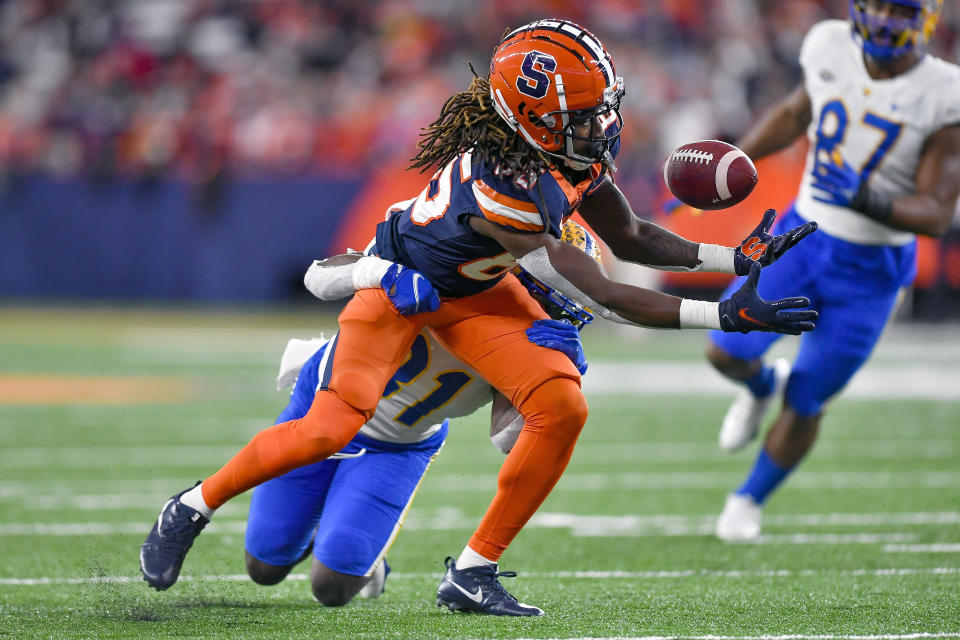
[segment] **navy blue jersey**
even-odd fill
[[[474,231],[469,224],[470,216],[479,216],[510,230],[529,233],[548,233],[559,238],[562,222],[574,212],[584,197],[594,192],[606,178],[606,170],[599,162],[583,173],[584,178],[574,185],[556,169],[541,174],[537,182],[530,184],[522,178],[502,177],[497,170],[473,159],[469,151],[457,157],[433,176],[428,185],[415,200],[400,205],[395,213],[377,227],[376,244],[380,257],[414,268],[430,280],[441,296],[460,297],[478,293],[491,287],[516,265],[516,260],[497,242]]]

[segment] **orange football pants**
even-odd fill
[[[301,419],[275,425],[258,433],[234,458],[202,483],[203,498],[211,508],[217,508],[229,499],[289,470],[324,459],[343,448],[372,415],[387,383],[407,357],[416,336],[425,325],[441,343],[513,402],[525,419],[524,429],[500,470],[496,494],[469,545],[483,556],[496,561],[557,483],[568,462],[587,415],[587,404],[580,390],[578,371],[564,354],[529,343],[524,332],[533,321],[547,316],[516,278],[509,275],[491,289],[472,296],[444,301],[436,312],[404,317],[398,314],[381,289],[360,290],[341,312],[328,390],[318,391],[309,412]]]

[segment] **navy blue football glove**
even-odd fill
[[[420,273],[413,269],[394,263],[387,270],[380,282],[383,289],[398,312],[403,315],[411,315],[423,312],[435,311],[441,304],[439,296],[431,283]]]
[[[582,376],[586,372],[588,365],[583,350],[578,331],[573,325],[565,321],[549,319],[536,320],[531,327],[525,331],[529,341],[535,344],[562,352],[569,358]]]
[[[813,309],[801,309],[810,305],[809,299],[804,297],[792,297],[770,302],[762,299],[755,289],[760,276],[761,267],[755,264],[751,268],[750,272],[743,286],[728,299],[719,303],[720,324],[723,331],[747,333],[753,331],[762,331],[798,335],[805,331],[813,330],[819,313]]]
[[[858,173],[836,153],[835,160],[839,160],[839,165],[835,161],[819,162],[812,174],[811,187],[816,190],[813,196],[815,200],[842,207],[850,208],[856,198],[861,186],[861,179]]]
[[[747,275],[751,270],[751,265],[755,263],[763,267],[768,266],[777,260],[788,250],[805,237],[816,230],[818,226],[816,222],[807,222],[780,235],[772,236],[769,233],[777,213],[774,209],[766,209],[760,224],[752,231],[736,250],[734,257],[735,273],[740,276]]]

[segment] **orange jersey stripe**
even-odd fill
[[[478,179],[475,183],[478,190],[484,195],[497,203],[507,207],[528,213],[539,214],[539,210],[533,202],[516,199],[498,192],[482,181]]]
[[[498,224],[524,231],[543,231],[543,225],[526,222],[509,217],[500,215],[487,209],[478,203],[478,206],[487,219]]]

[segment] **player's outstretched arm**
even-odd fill
[[[751,263],[756,262],[764,267],[772,263],[791,247],[815,230],[818,226],[813,222],[805,223],[778,236],[768,234],[777,213],[771,209],[766,211],[760,223],[737,248],[713,244],[692,242],[657,225],[640,219],[634,214],[627,200],[614,184],[608,181],[582,203],[579,211],[592,228],[607,244],[618,259],[642,264],[663,270],[686,271],[705,271],[747,275]]]
[[[870,187],[869,182],[862,180],[859,172],[848,164],[839,153],[835,153],[832,163],[824,163],[813,176],[814,199],[827,203],[848,208],[892,228],[935,237],[943,234],[950,226],[960,189],[960,182],[955,177],[960,174],[960,126],[948,126],[930,135],[926,140],[916,173],[916,192],[892,197]]]
[[[496,240],[514,256],[519,256],[520,265],[536,278],[608,319],[659,328],[707,328],[722,329],[719,303],[690,300],[610,280],[601,270],[595,261],[578,249],[547,234],[524,234],[507,230],[481,218],[473,217],[470,224],[475,230]],[[773,329],[767,327],[766,321],[747,330],[778,330],[778,324],[771,325]],[[795,299],[789,299],[779,308],[785,310],[798,306]]]
[[[679,298],[658,292],[611,281],[601,270],[598,264],[580,249],[544,233],[523,233],[509,230],[480,217],[470,217],[471,228],[479,233],[492,238],[519,260],[519,264],[535,278],[602,316],[608,317],[613,313],[618,314],[630,322],[652,327],[679,328]]]
[[[338,254],[327,259],[314,261],[304,276],[305,287],[320,300],[331,301],[348,297],[360,289],[382,287],[387,294],[395,308],[404,315],[436,310],[440,304],[439,296],[429,281],[416,270],[373,256],[366,256],[356,253]]]

